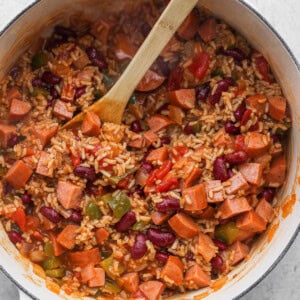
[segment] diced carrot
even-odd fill
[[[83,134],[90,136],[95,136],[99,135],[100,131],[100,126],[101,124],[99,116],[93,112],[87,112],[82,123],[81,129]]]
[[[49,232],[49,236],[52,243],[53,248],[54,256],[59,256],[67,251],[67,249],[62,246],[62,245],[57,242],[57,238],[56,234],[52,233],[54,232]]]
[[[227,249],[229,250],[227,251],[233,252],[234,254],[232,261],[230,261],[231,266],[232,265],[235,265],[242,260],[247,256],[249,252],[249,248],[248,246],[244,244],[239,241],[237,241]]]
[[[109,235],[109,232],[104,228],[100,228],[96,230],[95,234],[96,240],[98,244],[101,244],[108,239]]]
[[[196,98],[195,93],[195,89],[179,89],[181,90],[177,90],[168,92],[168,98],[173,105],[180,107],[184,109],[191,109],[195,107],[195,100]]]
[[[192,289],[193,288],[195,287],[192,285],[196,285],[197,288],[201,288],[209,286],[211,281],[211,277],[205,272],[203,270],[200,265],[196,264],[195,264],[187,270],[185,277],[185,283],[186,281],[189,286],[190,284]]]
[[[80,202],[80,198],[82,193],[82,188],[68,182],[63,181],[59,181],[57,185],[57,187],[56,191],[58,200],[65,209],[68,209],[77,208]]]
[[[187,211],[199,211],[205,209],[207,206],[207,198],[206,193],[205,186],[203,183],[192,187],[182,190],[182,195],[184,199],[184,209]]]
[[[154,131],[150,130],[149,130],[144,133],[144,137],[146,142],[146,145],[149,146],[156,142],[157,141],[159,137],[158,136]]]
[[[181,108],[177,106],[171,105],[168,106],[169,112],[169,116],[170,120],[177,124],[181,125],[183,120],[184,114]]]
[[[220,215],[221,213],[221,218],[224,219],[230,218],[237,215],[251,210],[252,209],[247,200],[245,197],[239,197],[241,198],[226,199],[222,204],[219,209]]]
[[[88,281],[96,276],[95,269],[93,264],[89,264],[87,265],[83,268],[82,269],[80,273],[81,275],[81,282],[83,283],[87,283]]]
[[[58,117],[64,119],[68,120],[72,119],[73,115],[73,112],[70,106],[69,106],[64,102],[60,100],[56,100],[53,109],[53,114]]]
[[[262,168],[261,164],[257,163],[245,163],[239,166],[239,170],[248,183],[255,185],[260,185],[262,176]]]
[[[198,22],[199,18],[197,14],[193,11],[192,11],[184,21],[177,31],[178,36],[186,40],[188,40],[192,39],[195,35],[197,31],[198,27]]]
[[[280,96],[272,96],[268,98],[269,104],[269,115],[274,119],[279,121],[283,120],[286,114],[287,104],[287,102],[285,98]]]
[[[267,223],[271,221],[274,215],[274,210],[271,204],[263,198],[264,199],[261,199],[255,209],[255,212]]]
[[[211,259],[216,255],[217,249],[212,240],[208,235],[201,232],[200,232],[198,236],[195,239],[195,249],[196,253],[202,255],[206,262],[210,262]]]
[[[146,161],[152,162],[153,161],[159,161],[163,162],[163,161],[167,160],[168,156],[168,148],[165,146],[158,148],[151,151],[146,158]]]
[[[147,122],[150,128],[153,132],[157,132],[166,127],[172,124],[172,121],[168,118],[162,115],[153,115],[147,118]]]
[[[91,287],[99,287],[104,286],[105,282],[105,273],[104,269],[100,268],[94,268],[95,276],[91,279],[88,282],[88,286]]]
[[[58,129],[58,125],[56,125],[48,128],[47,127],[39,129],[35,129],[34,133],[33,133],[39,140],[42,146],[43,149],[48,143],[51,139],[53,137],[56,135]]]
[[[139,287],[139,277],[137,272],[131,272],[129,273],[123,274],[118,280],[118,284],[128,292],[131,293],[136,293]]]
[[[165,77],[162,76],[155,72],[151,70],[148,70],[136,88],[137,91],[144,92],[148,92],[156,89],[161,86],[164,81],[165,81]]]
[[[31,105],[28,103],[14,98],[11,102],[9,111],[8,120],[11,122],[16,122],[21,120],[28,114],[31,109]]]
[[[54,169],[52,168],[48,168],[48,166],[50,155],[49,153],[42,151],[40,156],[36,170],[36,174],[37,173],[41,175],[49,177],[53,177],[53,173]]]
[[[206,190],[208,204],[209,203],[223,202],[225,198],[224,192],[224,188],[220,180],[209,180],[211,181],[207,181],[204,183]]]
[[[225,190],[227,194],[234,194],[238,191],[243,189],[247,189],[249,186],[243,175],[239,172],[232,177],[228,179],[225,183]]]
[[[245,140],[245,147],[246,151],[250,158],[254,158],[261,155],[265,153],[269,147],[270,141],[266,135],[256,132],[250,132],[246,135]]]
[[[159,212],[157,211],[153,211],[151,214],[151,218],[153,223],[156,225],[160,225],[162,224],[169,218],[170,214],[170,213]]]
[[[199,229],[198,225],[194,222],[192,218],[183,213],[177,213],[171,218],[170,218],[168,222],[170,226],[176,233],[178,235],[183,238],[187,239],[192,238],[198,234],[199,233]]]
[[[87,250],[74,252],[70,252],[68,255],[69,260],[70,264],[74,267],[79,267],[83,268],[89,264],[91,264],[96,265],[100,263],[101,259],[100,253],[98,247]]]
[[[215,19],[213,18],[209,18],[200,25],[198,32],[200,36],[204,42],[208,42],[214,39],[215,39],[217,30],[216,31],[217,24]]]
[[[129,59],[127,58],[132,59],[137,51],[137,47],[130,43],[128,37],[124,34],[119,34],[115,36],[116,43],[116,47],[115,54],[117,59],[120,60]]]
[[[251,96],[246,99],[246,102],[248,106],[252,109],[256,110],[256,112],[260,115],[264,114],[266,106],[267,100],[267,99],[264,95],[260,94],[256,94],[256,95]]]
[[[273,187],[277,187],[281,186],[284,182],[286,177],[286,160],[285,156],[281,156],[274,159],[271,164],[269,172],[267,173],[266,180],[269,186]]]
[[[27,182],[31,176],[33,172],[31,168],[25,164],[22,160],[17,160],[12,166],[4,177],[6,181],[7,181],[16,189],[24,188]]]
[[[73,249],[75,245],[75,240],[78,230],[80,227],[76,225],[68,225],[58,234],[57,238],[57,242],[61,244],[64,247],[68,249]]]
[[[212,142],[214,146],[215,147],[219,147],[223,146],[230,149],[231,148],[233,147],[233,140],[231,136],[227,133],[226,133],[224,128],[223,128],[218,131],[218,132],[213,135]]]
[[[102,44],[106,45],[108,40],[109,35],[114,24],[112,22],[101,17],[100,19],[99,19],[92,25],[91,30],[92,35],[94,35]]]
[[[139,285],[139,288],[145,296],[146,296],[147,300],[159,300],[161,295],[163,292],[165,288],[165,286],[162,282],[153,280],[149,280]],[[141,299],[139,297],[135,299]]]
[[[26,222],[27,224],[26,215],[24,209],[22,207],[18,207],[14,213],[12,215],[12,219],[20,228],[23,232],[26,231]]]
[[[17,127],[8,125],[0,124],[0,147],[3,148],[7,148],[8,142],[11,137],[16,134],[16,128]]]
[[[184,266],[182,262],[178,257],[174,256],[169,256],[167,262],[163,268],[161,272],[161,278],[168,282],[170,281],[175,283],[174,284],[179,286],[182,284],[183,280],[183,274]]]
[[[191,171],[191,172],[184,180],[181,187],[182,190],[189,188],[190,188],[201,175],[202,174],[202,170],[200,168],[196,167]]]
[[[246,212],[238,218],[237,222],[236,224],[239,229],[252,232],[260,232],[265,230],[266,228],[266,222],[256,213],[252,210],[247,212]]]

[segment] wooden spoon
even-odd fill
[[[194,7],[199,0],[171,0],[166,8],[144,42],[141,46],[131,62],[118,80],[108,93],[81,113],[77,115],[63,126],[62,128],[67,128],[75,126],[77,123],[81,122],[86,112],[91,111],[97,114],[103,122],[121,123],[123,114],[129,99],[137,86],[147,71],[151,66],[182,23]]]

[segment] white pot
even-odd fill
[[[210,9],[214,14],[227,22],[248,39],[253,46],[264,54],[270,63],[279,81],[290,104],[293,124],[289,154],[288,174],[287,181],[280,195],[280,207],[285,203],[292,204],[294,198],[295,202],[291,207],[291,213],[286,213],[289,205],[285,204],[285,209],[281,209],[279,217],[275,220],[268,230],[257,242],[251,252],[250,259],[244,262],[228,275],[227,280],[215,287],[215,291],[209,289],[192,292],[183,296],[175,296],[174,299],[202,299],[201,295],[207,295],[206,299],[220,299],[224,300],[237,298],[245,293],[254,286],[278,263],[294,240],[298,231],[300,211],[299,196],[299,189],[297,184],[300,135],[299,131],[300,109],[300,79],[299,66],[293,55],[284,42],[264,19],[244,2],[235,0],[201,0],[200,3]],[[99,12],[104,13],[108,6],[114,6],[114,10],[122,8],[125,0],[40,0],[31,6],[15,19],[4,31],[0,37],[0,78],[4,75],[14,63],[16,58],[24,52],[34,38],[38,36],[45,26],[52,25],[59,22],[75,12],[82,15],[97,16]],[[65,295],[58,295],[45,288],[45,281],[34,274],[30,263],[22,257],[8,239],[3,227],[0,231],[0,262],[2,270],[23,291],[34,299],[52,300],[57,299],[68,299]],[[28,297],[23,294],[23,300]]]

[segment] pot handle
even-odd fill
[[[19,300],[32,300],[32,298],[19,289]]]

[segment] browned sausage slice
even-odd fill
[[[180,286],[182,284],[183,280],[183,274],[184,266],[182,262],[178,257],[174,256],[169,256],[167,262],[163,268],[161,272],[161,278],[165,280],[167,282],[172,282],[176,285]]]
[[[197,31],[198,27],[198,22],[199,18],[197,14],[193,11],[192,11],[184,21],[177,31],[178,36],[186,40],[188,40],[192,39],[195,35]]]
[[[195,243],[195,249],[196,253],[202,255],[204,258],[206,262],[210,262],[211,259],[216,255],[217,249],[212,240],[208,235],[200,232],[198,236],[196,237],[194,241]]]
[[[129,272],[131,273],[127,273],[121,276],[118,281],[118,284],[128,292],[131,293],[135,293],[138,289],[139,281],[139,277],[137,272]]]
[[[286,99],[283,97],[277,96],[273,96],[268,99],[269,101],[269,115],[274,119],[278,121],[282,121],[286,115],[287,103]]]
[[[188,285],[191,285],[191,288],[194,288],[193,284],[195,284],[197,288],[201,288],[209,286],[211,282],[211,277],[205,272],[203,270],[200,265],[196,264],[195,264],[187,270],[185,277],[185,283],[186,281]]]
[[[0,147],[2,148],[6,148],[9,140],[12,136],[16,134],[16,128],[17,127],[8,125],[0,124]]]
[[[31,109],[31,105],[28,103],[14,98],[11,102],[9,112],[8,119],[10,122],[14,122],[22,120],[29,112]]]
[[[151,70],[148,70],[136,88],[137,91],[144,92],[148,92],[156,89],[160,86],[161,86],[164,81],[165,81],[165,77],[162,76],[155,72]]]
[[[238,218],[237,222],[236,224],[239,229],[252,232],[261,232],[265,230],[266,228],[266,222],[256,213],[252,210],[247,212],[246,212]]]
[[[257,163],[245,163],[241,165],[240,164],[239,170],[244,177],[247,181],[249,183],[255,185],[260,185],[262,176],[262,168],[261,164]]]
[[[164,146],[163,147],[155,149],[150,152],[146,158],[146,161],[152,162],[153,161],[161,161],[161,162],[165,161],[168,157],[168,148]]]
[[[61,244],[64,248],[71,249],[73,249],[75,246],[75,239],[77,235],[78,230],[80,227],[81,226],[73,225],[68,225],[58,234],[57,238],[57,242]]]
[[[99,116],[97,115],[93,112],[87,112],[82,123],[81,129],[83,134],[90,136],[95,136],[99,135],[100,131],[100,126],[101,124]]]
[[[254,158],[263,154],[268,150],[270,143],[270,142],[269,138],[265,135],[260,133],[255,132],[251,132],[246,135],[245,139],[245,143],[246,151],[249,156],[249,157]]]
[[[203,183],[195,186],[190,187],[182,190],[182,195],[184,199],[184,210],[189,211],[199,211],[205,209],[207,206],[207,198],[206,193],[205,186]]]
[[[53,137],[56,135],[58,129],[58,125],[57,125],[46,128],[41,128],[37,129],[34,131],[34,135],[39,139],[42,146],[43,149],[48,143],[51,139]]]
[[[181,89],[179,90],[168,92],[168,98],[173,105],[180,107],[184,109],[191,109],[195,107],[195,89]]]
[[[163,292],[165,288],[165,286],[162,282],[154,280],[150,280],[148,281],[143,283],[139,285],[139,288],[145,296],[146,296],[147,300],[159,300],[161,295]]]
[[[64,119],[68,120],[72,119],[74,110],[64,102],[60,100],[56,100],[53,110],[53,114],[58,117]]]
[[[286,177],[286,160],[285,156],[281,156],[274,159],[271,164],[269,172],[267,173],[266,180],[269,186],[272,187],[277,187],[281,186],[284,182]]]
[[[36,172],[37,173],[41,175],[49,177],[53,177],[53,175],[54,169],[48,167],[49,164],[50,154],[46,152],[42,151],[40,155],[40,157],[37,165]]]
[[[198,32],[200,36],[204,42],[208,42],[214,39],[215,39],[217,31],[217,24],[215,19],[213,18],[209,18],[200,25]]]
[[[263,198],[264,199],[261,199],[255,209],[255,212],[267,223],[271,221],[274,215],[274,210],[270,203]]]
[[[249,186],[243,175],[239,172],[225,182],[224,187],[225,185],[225,190],[227,194],[234,194],[238,191],[243,189],[247,189]]]
[[[209,180],[211,181],[207,181],[204,183],[205,185],[207,197],[207,201],[210,203],[223,202],[225,198],[224,197],[224,188],[220,180]]]
[[[80,199],[82,192],[82,188],[71,183],[63,181],[59,181],[58,183],[56,193],[57,191],[57,196],[58,200],[65,209],[68,209],[77,208],[79,204],[81,199]]]
[[[153,132],[157,132],[166,127],[172,124],[173,122],[168,118],[162,115],[153,115],[147,118],[147,122],[150,128]]]
[[[221,218],[224,219],[230,218],[237,215],[251,210],[252,209],[247,200],[245,197],[239,197],[241,198],[226,199],[222,204],[219,209],[220,215],[221,213]]]
[[[248,246],[244,244],[239,241],[237,241],[227,249],[229,250],[227,251],[233,251],[234,255],[232,260],[230,262],[231,265],[235,265],[242,260],[247,256],[249,252],[249,248]]]

